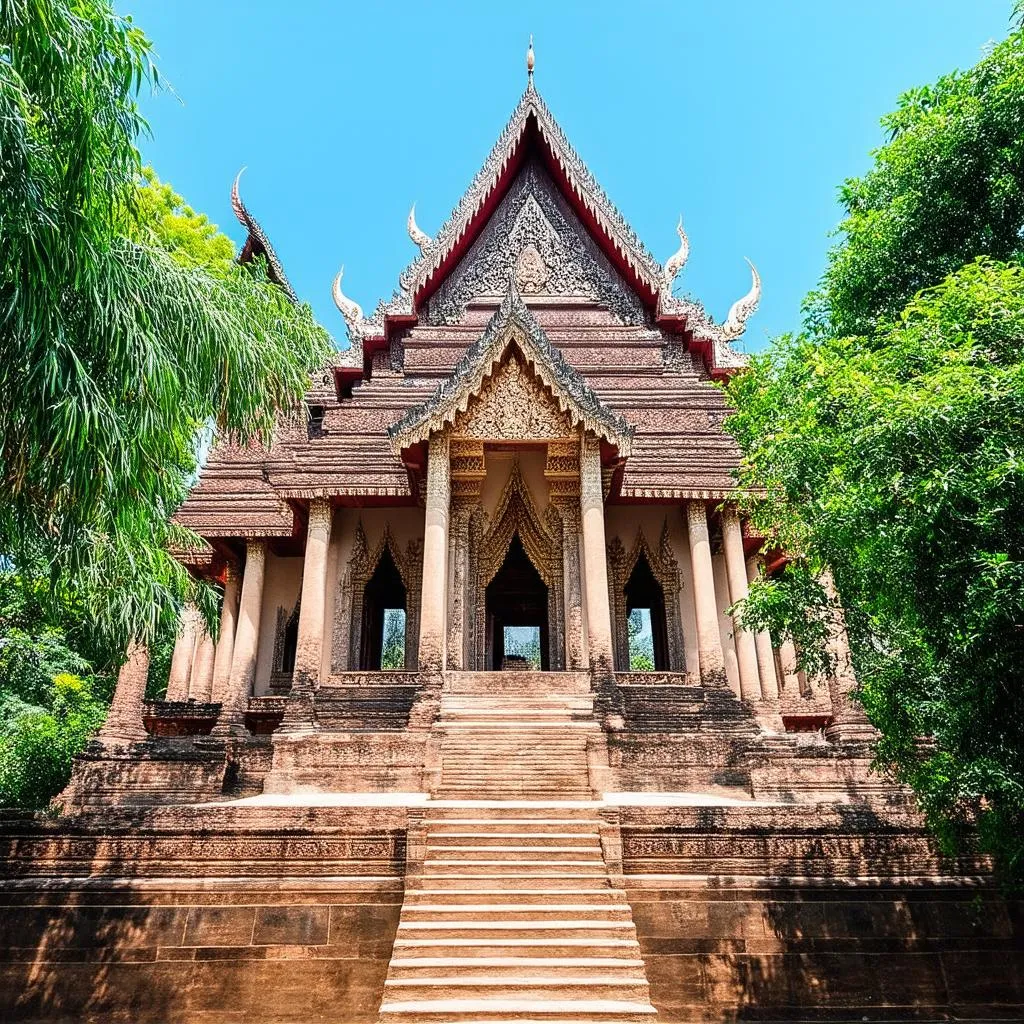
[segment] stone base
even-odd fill
[[[74,760],[71,782],[53,803],[67,813],[121,806],[140,806],[190,803],[217,798],[222,792],[225,775],[225,749],[223,743],[210,739],[157,738],[123,747],[94,742]]]

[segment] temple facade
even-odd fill
[[[874,731],[860,708],[838,598],[828,637],[834,668],[826,677],[802,673],[793,646],[744,631],[729,612],[757,576],[779,571],[788,557],[750,529],[736,500],[737,447],[722,426],[728,411],[719,382],[744,366],[736,345],[761,296],[759,274],[722,323],[675,290],[690,249],[681,221],[664,266],[649,255],[576,154],[533,85],[531,49],[529,84],[491,153],[448,221],[431,237],[408,215],[415,257],[371,316],[333,283],[350,344],[315,375],[301,411],[282,417],[269,447],[220,438],[177,518],[203,541],[178,556],[222,591],[219,629],[210,632],[194,607],[183,612],[164,699],[145,700],[149,655],[141,643],[130,647],[105,727],[81,756],[52,816],[0,816],[0,1018],[14,1021],[97,1020],[138,1024],[335,1021],[398,1024],[462,1022],[1021,1019],[1020,907],[997,891],[986,859],[943,857],[908,792],[873,768]],[[272,279],[295,297],[268,237],[243,203],[236,180],[231,202],[248,236],[241,258],[265,257]]]
[[[424,672],[501,670],[522,659],[509,648],[528,639],[538,670],[589,670],[601,681],[631,670],[629,616],[642,632],[644,668],[683,676],[693,685],[730,687],[766,728],[845,722],[851,707],[822,680],[807,680],[797,670],[794,650],[740,630],[728,612],[756,575],[785,561],[747,530],[735,505],[736,446],[722,428],[726,404],[716,383],[744,364],[734,347],[759,299],[760,278],[719,325],[697,304],[672,294],[690,249],[680,221],[678,250],[662,266],[649,254],[602,192],[531,85],[452,218],[431,239],[409,215],[409,233],[420,254],[401,275],[395,296],[369,316],[335,284],[335,300],[347,323],[350,346],[314,381],[306,415],[283,422],[270,450],[219,443],[178,519],[209,541],[208,560],[193,567],[225,582],[223,622],[217,649],[189,611],[175,655],[166,699],[220,703],[217,730],[242,728],[250,699],[310,690],[341,673],[392,668]],[[403,656],[384,657],[385,621]]]

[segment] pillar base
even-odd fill
[[[872,744],[877,742],[880,734],[870,722],[866,720],[859,720],[834,722],[825,729],[824,734],[828,741],[838,744]]]

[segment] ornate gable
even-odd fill
[[[470,300],[501,295],[511,277],[522,294],[596,301],[615,314],[622,324],[640,326],[651,320],[641,299],[619,274],[579,220],[551,178],[539,163],[533,160],[523,168],[475,242],[429,300],[426,321],[437,326],[458,322]]]
[[[518,439],[563,437],[579,428],[589,430],[618,449],[620,457],[629,456],[634,429],[620,416],[606,407],[548,339],[522,300],[511,279],[501,305],[478,341],[468,348],[452,374],[426,403],[413,408],[387,431],[396,455],[428,439],[431,433],[459,423],[460,428],[476,432],[466,435],[479,438],[512,437]]]

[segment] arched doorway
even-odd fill
[[[486,588],[485,597],[489,661],[495,670],[511,667],[549,669],[548,640],[548,588],[531,562],[517,533],[513,537],[501,567]]]
[[[399,668],[404,661],[407,594],[404,582],[391,554],[390,547],[385,545],[375,569],[365,587],[362,605],[362,624],[360,640],[359,669],[373,671],[382,669],[382,662],[388,662],[383,667]],[[400,661],[396,664],[399,657],[395,651],[401,651]],[[396,636],[400,628],[401,636]]]
[[[669,669],[669,652],[664,591],[653,573],[645,553],[641,550],[624,590],[629,639],[629,671],[646,670],[665,671]]]

